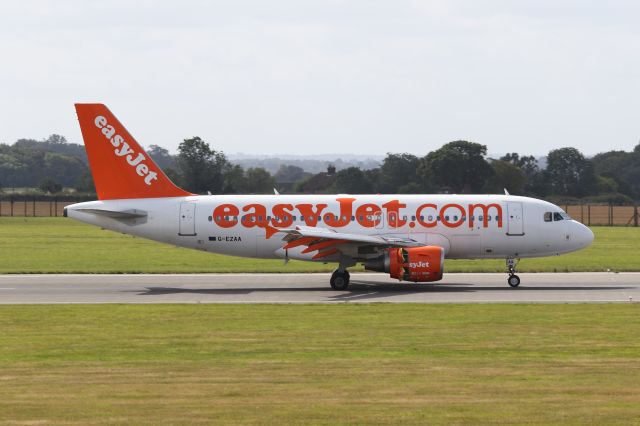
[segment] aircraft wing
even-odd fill
[[[346,245],[357,246],[371,246],[379,248],[406,247],[416,247],[425,245],[410,238],[402,238],[397,236],[385,235],[367,235],[344,233],[338,232],[330,229],[314,227],[299,226],[294,229],[281,229],[277,231],[287,234],[282,238],[286,243],[283,248],[287,250],[295,247],[306,246],[302,253],[318,252],[312,259],[323,258],[340,252]]]

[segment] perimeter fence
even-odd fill
[[[95,200],[95,197],[88,196],[80,197],[69,196],[51,197],[20,195],[13,195],[9,196],[0,196],[0,217],[54,217],[63,216],[64,207],[79,202]]]
[[[0,196],[0,217],[55,217],[62,216],[64,207],[74,203],[96,199],[90,196],[78,197],[68,196],[56,197],[28,196],[14,195],[12,196]],[[614,205],[582,204],[580,205],[561,205],[570,216],[586,225],[613,226],[639,226],[640,217],[638,205]]]

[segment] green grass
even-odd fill
[[[531,423],[538,424],[638,424],[640,409],[640,305],[406,305],[369,304],[361,305],[75,305],[0,306],[0,424],[302,424],[376,423],[417,424]]]
[[[248,259],[218,255],[174,247],[104,230],[65,218],[4,218],[0,219],[0,273],[120,273],[239,272],[325,272],[333,269],[335,265],[293,261],[285,266],[281,260]],[[590,248],[574,253],[556,257],[522,260],[518,269],[523,272],[590,271],[640,271],[640,262],[637,254],[640,247],[640,228],[606,227],[594,227],[595,241]],[[504,260],[447,260],[445,270],[449,272],[505,272]],[[359,267],[352,270],[363,270]]]

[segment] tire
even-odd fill
[[[510,275],[508,279],[508,282],[509,286],[515,288],[519,286],[520,284],[520,278],[516,275]]]
[[[333,272],[331,277],[330,282],[331,287],[335,290],[340,290],[340,291],[348,289],[349,281],[350,277],[347,271],[342,272],[337,270]]]

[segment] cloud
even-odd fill
[[[181,139],[197,134],[226,152],[295,153],[408,151],[421,155],[450,140],[464,138],[487,144],[491,152],[519,151],[540,154],[557,147],[571,145],[591,154],[608,148],[631,149],[637,140],[639,34],[634,20],[639,8],[634,2],[535,1],[270,1],[146,1],[136,2],[38,1],[4,2],[0,7],[0,83],[3,88],[0,112],[6,118],[0,140],[8,143],[20,137],[43,137],[55,131],[81,141],[72,105],[76,101],[105,101],[144,145],[155,143],[174,150]]]

